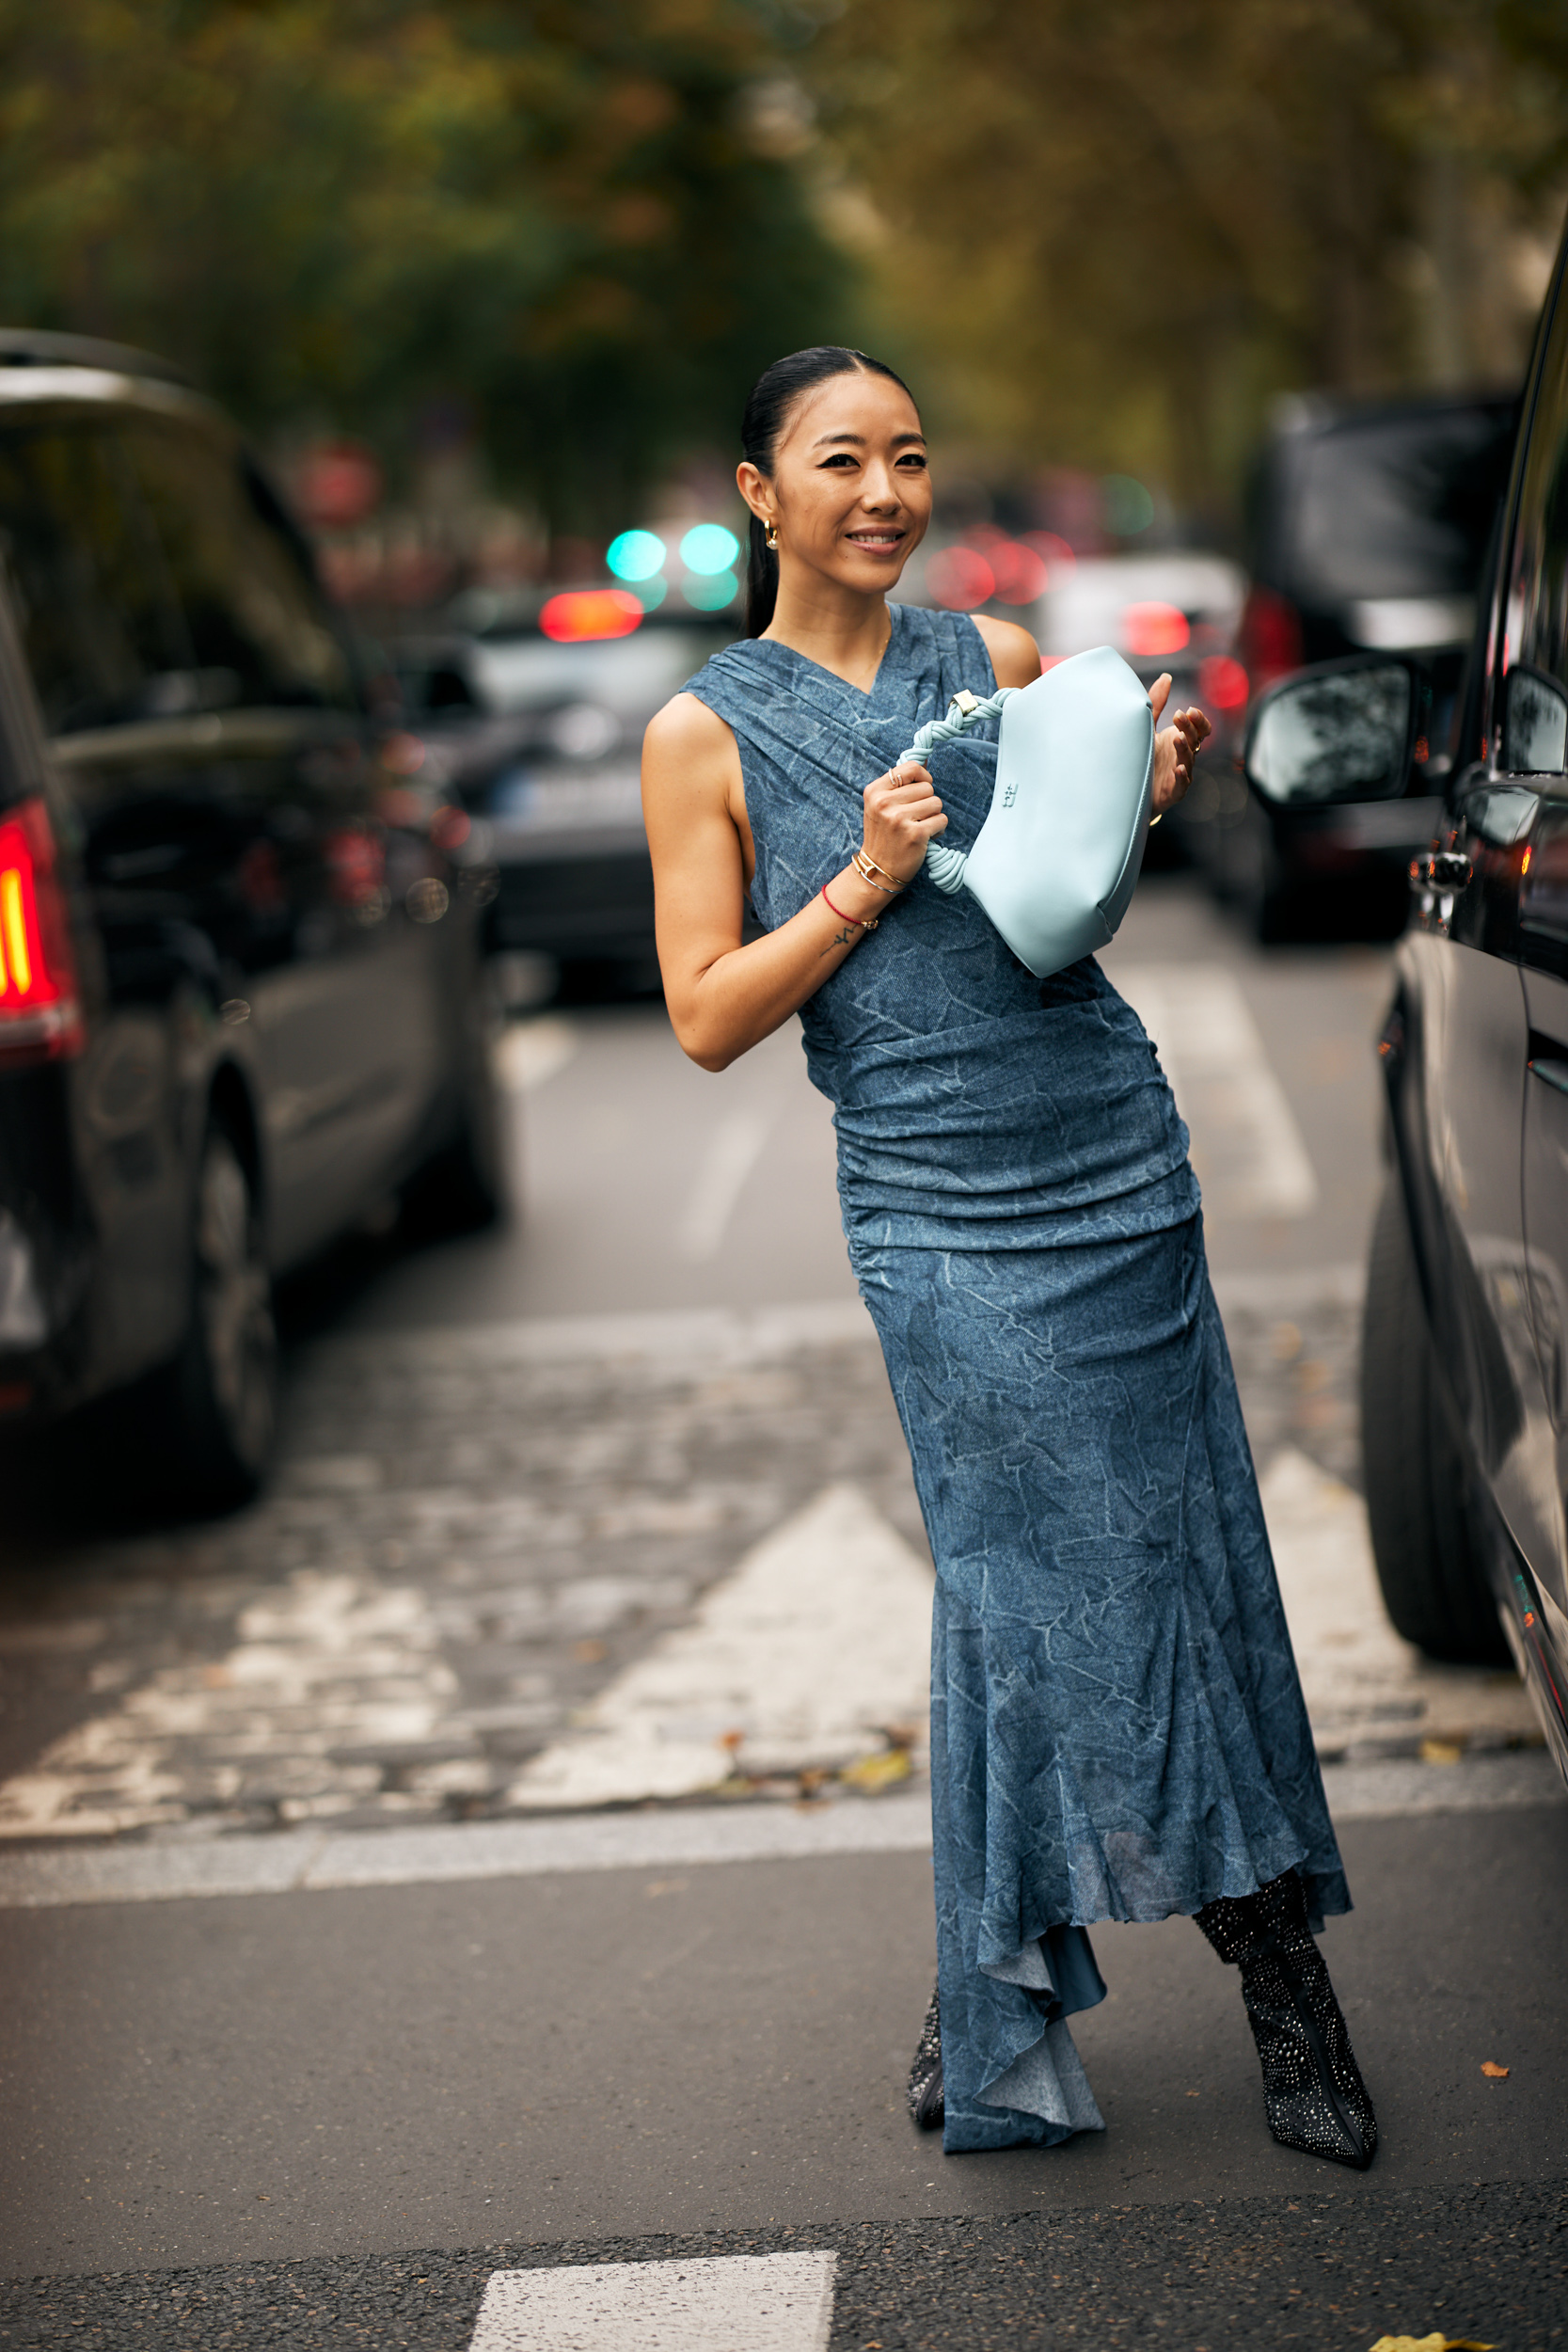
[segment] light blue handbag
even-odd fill
[[[984,700],[966,694],[956,697],[945,718],[924,725],[901,758],[925,760],[933,747],[1000,713],[1000,747],[992,801],[986,819],[968,855],[933,838],[926,863],[933,882],[945,893],[968,888],[1016,956],[1040,978],[1109,944],[1125,914],[1138,878],[1151,815],[1154,729],[1149,699],[1139,678],[1113,649],[1103,645],[1058,663],[1023,690],[1003,689]]]

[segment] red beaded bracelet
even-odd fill
[[[820,894],[832,911],[840,921],[848,923],[857,928],[868,930],[878,928],[878,919],[863,920],[850,917],[836,908],[829,896],[826,885],[824,885]]]

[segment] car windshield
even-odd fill
[[[1331,604],[1359,599],[1464,596],[1473,594],[1506,480],[1515,427],[1513,406],[1499,402],[1358,419],[1304,437],[1294,456],[1291,531],[1295,592],[1308,601]]]
[[[596,705],[626,723],[642,723],[734,635],[733,628],[643,628],[624,638],[561,644],[537,636],[476,640],[467,657],[474,690],[483,708],[498,714],[546,710],[567,704]]]

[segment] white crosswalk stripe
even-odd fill
[[[730,1760],[754,1774],[835,1769],[881,1750],[889,1731],[924,1750],[927,1717],[931,1574],[895,1530],[853,1487],[840,1482],[752,1549],[736,1569],[705,1596],[690,1624],[673,1631],[611,1682],[579,1716],[573,1731],[531,1759],[508,1794],[512,1805],[552,1809],[699,1794],[724,1779]]]
[[[832,2320],[835,2254],[831,2250],[499,2271],[488,2280],[469,2352],[825,2352]]]
[[[1138,1012],[1155,1043],[1192,1138],[1192,1154],[1211,1217],[1297,1217],[1310,1213],[1318,1200],[1318,1184],[1305,1143],[1235,974],[1219,964],[1112,964],[1112,976],[1118,991]]]

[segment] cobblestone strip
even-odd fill
[[[839,1480],[850,1483],[927,1556],[905,1452],[875,1342],[852,1307],[773,1317],[672,1316],[622,1327],[514,1327],[315,1346],[293,1369],[281,1470],[263,1502],[230,1520],[109,1541],[14,1549],[0,1576],[0,1837],[34,1840],[128,1834],[166,1837],[266,1830],[319,1820],[341,1828],[498,1817],[530,1758],[564,1735],[595,1694],[674,1626],[754,1541]],[[1348,1484],[1359,1483],[1354,1391],[1358,1314],[1353,1279],[1221,1286],[1245,1408],[1260,1465],[1291,1445]]]
[[[230,1521],[11,1562],[0,1595],[8,1779],[0,1793],[0,1836],[258,1830],[327,1817],[341,1826],[493,1815],[525,1762],[728,1569],[750,1544],[839,1478],[851,1483],[925,1552],[906,1456],[879,1357],[870,1337],[734,1348],[719,1362],[702,1348],[538,1358],[481,1334],[316,1349],[293,1380],[284,1460],[263,1502]],[[62,1708],[78,1719],[50,1739]]]

